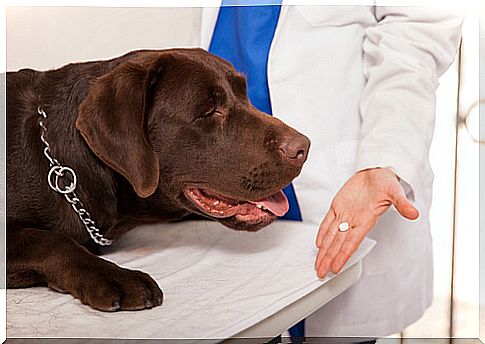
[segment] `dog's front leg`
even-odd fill
[[[154,307],[162,303],[162,292],[155,281],[148,275],[140,271],[128,270],[93,255],[70,238],[55,232],[29,228],[10,229],[7,234],[7,288],[25,287],[42,284],[47,285],[53,289],[71,294],[85,304],[102,311],[130,310],[137,310]]]

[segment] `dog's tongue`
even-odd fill
[[[281,191],[267,198],[259,200],[254,202],[250,201],[250,203],[258,205],[258,204],[263,206],[277,216],[282,216],[286,214],[289,210],[289,206],[288,199],[282,191]]]

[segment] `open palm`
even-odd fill
[[[319,250],[315,263],[317,274],[322,279],[330,270],[334,273],[338,273],[350,257],[357,249],[367,234],[377,222],[379,218],[392,204],[405,219],[414,220],[418,218],[419,212],[406,197],[398,178],[391,170],[384,168],[374,168],[357,172],[345,183],[335,196],[330,208],[321,224],[317,235],[316,244]],[[338,226],[342,223],[348,223],[350,228],[346,231],[340,231]]]

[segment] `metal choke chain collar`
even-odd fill
[[[38,122],[41,129],[41,135],[40,137],[45,146],[43,152],[46,158],[48,159],[50,168],[48,175],[48,184],[52,190],[64,196],[77,214],[93,241],[102,246],[108,246],[112,244],[112,241],[104,237],[100,232],[88,211],[85,209],[83,204],[74,191],[75,191],[77,184],[77,176],[73,169],[69,167],[61,165],[58,161],[50,155],[50,146],[45,137],[47,130],[44,121],[47,117],[47,115],[39,105],[38,110],[38,114],[41,116]]]

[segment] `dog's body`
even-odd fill
[[[72,294],[84,303],[102,311],[146,309],[162,303],[162,293],[157,284],[146,274],[121,268],[88,252],[97,253],[98,245],[92,241],[82,223],[65,198],[50,189],[47,182],[49,163],[43,152],[45,146],[40,138],[38,106],[47,114],[45,135],[52,156],[76,172],[78,179],[77,194],[105,237],[113,240],[139,224],[179,220],[193,213],[217,219],[228,227],[245,230],[256,230],[270,223],[285,207],[280,190],[299,174],[309,148],[308,139],[279,121],[256,110],[247,99],[244,79],[226,62],[200,49],[175,49],[163,51],[137,51],[112,60],[73,64],[48,72],[25,70],[7,74],[7,287],[26,287],[36,285],[47,285],[54,289]]]

